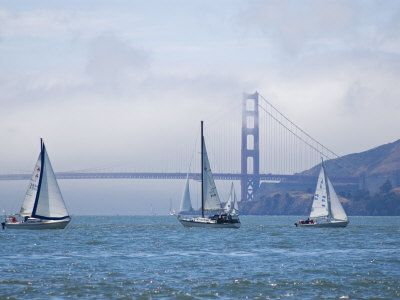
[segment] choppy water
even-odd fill
[[[106,216],[75,216],[67,228],[61,231],[17,231],[7,230],[0,233],[0,298],[51,299],[80,298],[102,299],[109,298],[165,298],[198,299],[210,298],[223,299],[237,298],[280,299],[335,299],[370,298],[387,299],[400,298],[400,217],[352,217],[348,228],[329,228],[321,229],[295,228],[296,217],[242,216],[242,229],[185,229],[173,216]]]

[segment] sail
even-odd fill
[[[204,138],[203,139],[203,167],[203,188],[204,202],[203,207],[205,211],[210,210],[222,210],[220,199],[216,187],[211,170],[206,149]]]
[[[330,198],[330,205],[332,217],[335,219],[343,220],[347,220],[348,219],[346,214],[339,200],[337,195],[329,178],[327,178],[328,185]]]
[[[232,182],[229,196],[228,200],[225,205],[224,208],[224,209],[227,213],[231,213],[231,211],[233,207],[233,182]]]
[[[322,167],[319,175],[317,184],[314,196],[312,207],[310,215],[310,218],[326,217],[329,215],[327,199],[327,193],[325,179],[324,168]]]
[[[42,164],[41,177],[39,185],[38,195],[36,197],[33,211],[32,216],[37,218],[44,219],[54,219],[54,220],[67,218],[69,216],[60,190],[54,173],[44,144],[43,143],[42,150],[42,157],[43,161]]]
[[[41,165],[41,156],[40,153],[34,169],[28,188],[26,192],[24,201],[21,208],[19,215],[22,217],[31,216],[36,196],[37,192],[40,175]]]
[[[239,209],[238,210],[238,205],[236,195],[234,188],[233,182],[232,181],[229,197],[227,202],[225,205],[224,210],[228,213],[233,214],[237,214]]]
[[[185,212],[192,211],[193,209],[191,203],[189,185],[189,179],[187,175],[187,177],[185,187],[182,197],[180,207],[180,212]]]
[[[233,189],[233,203],[232,214],[234,215],[239,214],[239,210],[236,194],[234,188]],[[232,186],[233,188],[233,184],[232,182]]]

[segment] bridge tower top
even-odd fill
[[[242,126],[241,159],[241,172],[242,176],[241,183],[241,200],[254,200],[254,195],[259,186],[260,181],[259,172],[259,107],[258,103],[259,97],[258,91],[253,94],[244,94],[242,102]]]

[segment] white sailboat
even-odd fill
[[[308,219],[299,221],[294,225],[301,227],[346,227],[349,221],[347,216],[342,206],[331,182],[325,173],[324,163],[322,164],[314,196],[310,215]]]
[[[229,197],[227,202],[225,205],[224,209],[226,213],[231,215],[232,216],[237,216],[239,213],[239,209],[236,195],[233,182],[232,181]]]
[[[67,210],[53,170],[44,144],[41,139],[41,151],[37,162],[21,208],[19,214],[24,220],[20,221],[14,216],[7,218],[2,224],[3,228],[14,229],[28,229],[32,230],[41,229],[63,229],[67,226],[71,219]]]
[[[223,211],[211,170],[206,149],[203,133],[203,121],[201,121],[201,177],[202,187],[201,192],[202,196],[201,207],[202,215],[203,216],[189,219],[183,219],[179,217],[178,218],[182,225],[186,227],[195,227],[218,228],[239,228],[241,224],[239,218],[232,218],[232,216],[223,212]],[[209,217],[205,217],[205,211],[221,211],[221,213]]]
[[[170,204],[169,215],[176,215],[176,213],[174,209],[172,207],[172,199],[170,199]]]

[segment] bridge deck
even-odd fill
[[[139,172],[64,172],[60,172],[56,174],[57,179],[185,179],[187,175],[186,173]],[[263,181],[286,182],[316,182],[317,176],[292,175],[270,174],[260,174],[259,179]],[[248,175],[237,173],[214,173],[213,175],[216,180],[239,180]],[[31,178],[31,174],[0,174],[0,180],[28,180]],[[360,178],[356,177],[332,177],[332,181],[338,183],[358,184]],[[189,178],[195,180],[200,180],[200,173],[189,173]]]

